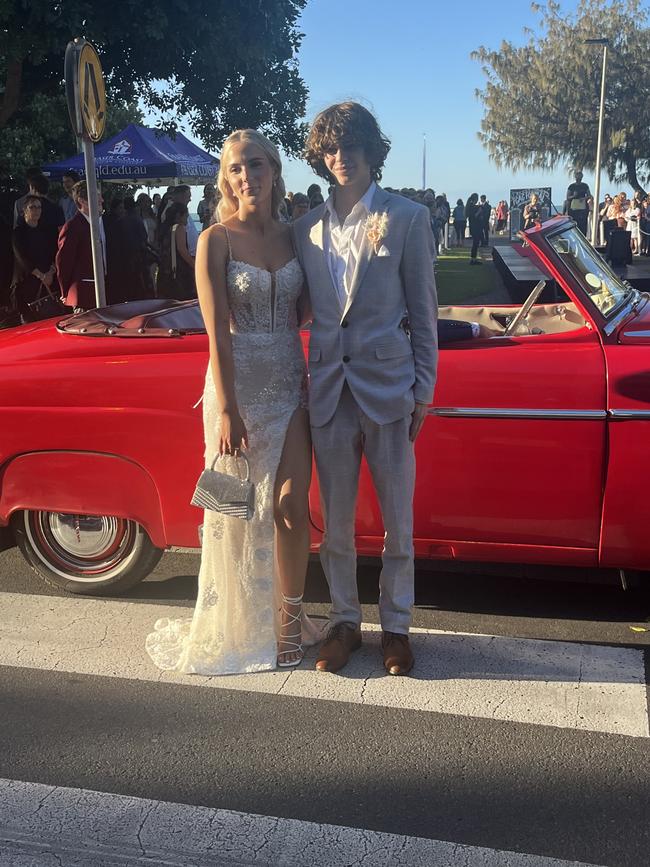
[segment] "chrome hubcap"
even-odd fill
[[[108,517],[99,517],[82,515],[48,514],[49,528],[53,542],[62,550],[68,552],[76,558],[93,559],[100,557],[113,546],[119,533],[119,519]]]
[[[103,581],[122,571],[134,555],[136,546],[137,526],[134,522],[125,519],[108,516],[75,515],[47,512],[26,512],[25,528],[35,552],[43,563],[62,577],[73,578],[78,581],[95,582]]]

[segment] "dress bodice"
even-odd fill
[[[231,317],[231,329],[233,333],[272,333],[297,329],[297,303],[303,284],[303,272],[296,257],[274,272],[234,259],[229,260],[227,268],[227,288]]]

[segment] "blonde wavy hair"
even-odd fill
[[[255,144],[265,153],[276,176],[273,185],[271,206],[272,216],[277,219],[285,197],[285,186],[282,176],[282,164],[278,149],[270,140],[255,129],[241,129],[233,132],[227,137],[223,145],[220,157],[220,166],[217,183],[220,194],[220,199],[217,207],[218,221],[223,222],[238,211],[238,200],[234,194],[226,176],[229,152],[234,143],[249,142]]]

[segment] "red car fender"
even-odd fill
[[[152,477],[139,464],[119,456],[92,452],[70,451],[40,451],[22,454],[8,461],[0,471],[0,524],[7,524],[14,511],[29,509],[73,514],[106,515],[133,520],[144,527],[154,545],[163,549],[166,545],[160,498]]]

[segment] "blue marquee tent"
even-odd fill
[[[155,130],[130,124],[125,129],[108,140],[95,146],[96,176],[101,181],[112,181],[147,184],[157,186],[175,183],[202,184],[215,181],[219,165],[219,160],[190,141],[182,133],[177,133],[174,139],[166,135],[161,135]],[[43,166],[43,174],[54,180],[61,179],[66,171],[73,170],[85,178],[83,155],[78,155],[57,163]]]

